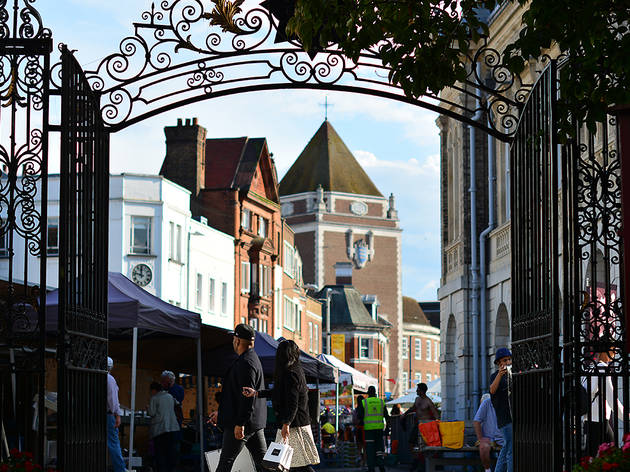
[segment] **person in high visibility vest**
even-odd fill
[[[366,449],[368,472],[374,472],[376,464],[381,472],[385,471],[383,454],[384,450],[383,434],[386,422],[389,421],[389,415],[385,406],[385,402],[376,396],[376,390],[374,386],[368,387],[368,398],[363,400],[363,421],[364,425]]]

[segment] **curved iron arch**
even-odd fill
[[[516,131],[521,109],[531,87],[501,65],[499,52],[484,45],[462,60],[469,63],[467,80],[449,87],[457,98],[449,99],[447,94],[428,93],[420,97],[408,97],[401,88],[388,81],[392,69],[383,66],[378,49],[365,50],[357,62],[353,62],[334,46],[325,48],[311,58],[296,41],[286,39],[279,33],[277,21],[269,11],[259,7],[251,8],[221,27],[210,25],[211,13],[200,0],[164,0],[141,14],[142,21],[134,23],[135,33],[121,40],[118,51],[102,59],[94,69],[85,71],[91,85],[101,96],[101,109],[105,126],[113,133],[152,116],[184,105],[213,98],[252,91],[290,89],[313,89],[352,92],[391,99],[437,112],[481,129],[503,141],[510,141]],[[489,119],[474,120],[481,113]]]

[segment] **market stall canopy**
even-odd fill
[[[137,328],[154,332],[194,338],[200,338],[201,317],[198,313],[191,312],[170,304],[144,290],[122,274],[113,272],[108,272],[108,328],[110,335],[116,335],[132,328]],[[57,331],[59,290],[57,289],[47,294],[46,301],[47,312],[46,323],[47,330],[51,332]]]
[[[231,345],[208,350],[204,346],[204,363],[204,375],[224,377],[228,369],[237,356]],[[338,378],[338,373],[337,368],[301,351],[300,360],[307,380],[313,381],[318,380],[326,383],[337,382]],[[265,376],[273,376],[275,365],[275,358],[278,345],[280,341],[265,333],[256,332],[256,336],[254,348],[261,361]]]
[[[417,396],[416,393],[416,387],[408,390],[403,396],[390,400],[386,404],[391,406],[397,404],[404,406],[412,405],[414,403]],[[428,388],[427,395],[432,401],[437,402],[441,402],[441,378],[437,378],[427,383]]]
[[[378,391],[378,381],[377,379],[359,371],[351,366],[343,362],[334,356],[323,354],[319,354],[317,358],[326,363],[338,368],[339,372],[340,381],[346,380],[353,385],[354,390],[357,390],[363,392],[367,392],[369,386],[374,386]]]

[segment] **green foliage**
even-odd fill
[[[476,16],[475,9],[481,7],[493,8],[496,0],[454,0],[449,2],[406,0],[399,1],[383,0],[297,0],[294,17],[289,21],[288,29],[299,36],[307,51],[319,45],[337,43],[347,56],[357,61],[361,51],[367,49],[379,49],[384,64],[392,69],[389,80],[401,86],[409,96],[417,97],[429,91],[437,94],[444,86],[451,85],[465,77],[467,71],[459,58],[469,50],[470,43],[487,34],[487,25]],[[459,10],[468,21],[461,21]]]
[[[464,78],[466,72],[462,57],[481,39],[488,36],[487,15],[478,15],[480,9],[492,10],[497,4],[496,0],[295,0],[295,13],[288,23],[287,31],[301,39],[307,51],[313,52],[322,45],[336,43],[352,60],[357,60],[362,50],[379,48],[383,64],[391,68],[390,81],[402,87],[408,96],[417,97],[428,92],[436,93]],[[629,21],[630,17],[630,0],[518,0],[526,10],[523,17],[523,29],[515,42],[508,45],[504,53],[504,62],[511,71],[519,74],[531,58],[539,59],[546,50],[556,45],[568,58],[560,83],[562,94],[558,116],[562,127],[568,132],[576,127],[570,126],[571,118],[586,122],[592,130],[596,122],[603,120],[610,105],[630,103],[630,62],[626,57],[630,47]]]
[[[555,45],[567,56],[566,67],[560,77],[560,117],[565,127],[569,126],[569,117],[578,122],[586,122],[590,129],[594,130],[596,121],[605,121],[609,106],[630,103],[630,62],[627,57],[630,40],[628,25],[630,18],[630,2],[626,0],[555,0],[551,2],[544,0],[533,0],[529,4],[524,0],[519,0],[521,4],[529,6],[523,17],[525,27],[517,40],[506,48],[504,59],[514,71],[520,72],[520,67],[529,57],[538,58],[545,49]]]

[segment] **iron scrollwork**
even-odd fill
[[[505,141],[513,136],[529,86],[520,82],[520,77],[511,74],[500,62],[499,52],[482,43],[474,54],[464,57],[470,72],[464,83],[452,87],[469,98],[463,101],[448,98],[448,94],[427,94],[417,98],[406,96],[403,90],[389,81],[391,70],[383,65],[379,47],[363,51],[356,63],[350,60],[334,45],[330,45],[309,56],[295,38],[288,38],[279,28],[286,19],[277,20],[267,9],[256,7],[241,11],[241,2],[214,0],[210,7],[198,0],[162,0],[141,14],[141,21],[134,23],[134,34],[120,41],[118,52],[106,56],[92,71],[86,71],[91,87],[101,95],[101,110],[105,125],[114,132],[145,118],[187,103],[246,91],[281,89],[325,89],[360,93],[389,98],[429,109],[472,124]],[[475,121],[471,118],[479,108],[487,119]],[[478,62],[482,66],[479,72],[475,66]]]

